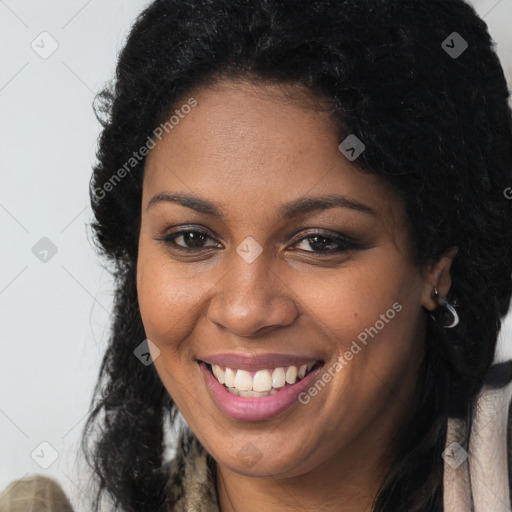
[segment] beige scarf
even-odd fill
[[[450,419],[448,425],[444,469],[444,512],[511,512],[510,491],[510,474],[512,463],[512,410],[510,406],[512,394],[512,382],[496,389],[486,384],[477,398],[476,407],[468,451],[464,450],[464,425],[462,421]]]

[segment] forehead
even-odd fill
[[[163,192],[184,192],[211,199],[223,206],[223,210],[237,216],[264,214],[281,204],[303,196],[315,196],[337,193],[367,204],[384,215],[393,215],[393,210],[400,206],[398,198],[389,185],[377,176],[363,173],[339,151],[339,131],[324,101],[317,99],[301,86],[257,84],[226,81],[189,93],[198,104],[179,117],[179,121],[150,152],[146,161],[143,201],[147,204],[155,194]],[[179,103],[173,112],[180,109]]]

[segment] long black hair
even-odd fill
[[[82,442],[98,480],[96,507],[104,495],[123,511],[158,510],[164,501],[164,430],[168,420],[173,425],[177,410],[152,366],[144,367],[132,352],[146,337],[140,314],[135,285],[144,158],[125,164],[192,91],[224,77],[271,83],[301,84],[316,97],[327,100],[341,140],[354,133],[367,147],[354,163],[364,172],[376,174],[394,187],[405,203],[417,266],[429,264],[452,247],[460,248],[452,264],[452,286],[447,299],[456,305],[461,321],[455,329],[444,329],[427,314],[426,351],[417,399],[417,409],[400,440],[395,459],[377,497],[375,512],[422,512],[442,510],[442,458],[448,417],[470,418],[475,399],[494,356],[498,332],[510,304],[512,263],[512,203],[505,191],[512,186],[512,123],[506,80],[486,25],[464,0],[155,0],[139,16],[120,55],[114,80],[97,97],[96,110],[103,127],[90,187],[94,240],[115,275],[116,290],[111,333]]]

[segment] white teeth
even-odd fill
[[[299,366],[301,367],[291,366],[285,368],[281,367],[272,370],[264,369],[260,370],[254,373],[254,377],[251,377],[251,373],[245,370],[228,368],[222,369],[219,365],[211,364],[212,372],[219,382],[224,385],[231,393],[239,396],[254,397],[261,397],[270,395],[278,392],[287,385],[293,385],[299,380],[303,379],[316,363],[315,361]]]
[[[241,391],[251,391],[253,386],[253,380],[250,375],[249,371],[241,370],[239,369],[236,374],[234,382],[234,387]]]
[[[285,385],[286,379],[285,374],[285,370],[282,368],[276,368],[272,374],[272,387],[277,388],[282,387]]]
[[[238,396],[247,397],[255,397],[259,398],[262,397],[269,396],[270,392],[268,391],[259,392],[257,391],[240,391]]]
[[[297,376],[297,367],[293,366],[291,366],[287,368],[286,373],[286,382],[289,384],[293,384],[296,382]]]
[[[236,373],[233,369],[226,367],[225,376],[225,382],[224,384],[229,387],[234,387],[234,382]]]
[[[253,382],[252,387],[255,392],[259,392],[270,391],[272,387],[272,380],[271,375],[269,371],[265,369],[266,370],[261,370],[257,371],[253,378]]]
[[[225,377],[224,370],[223,372],[219,365],[212,365],[212,370],[214,374],[220,383],[223,384],[225,383]]]

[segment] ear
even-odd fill
[[[458,251],[458,247],[453,247],[436,261],[427,265],[424,277],[424,286],[422,296],[422,306],[432,312],[438,305],[439,299],[447,295],[451,287],[452,281],[450,271],[451,265],[454,258]],[[434,297],[434,287],[438,289],[439,298]]]

